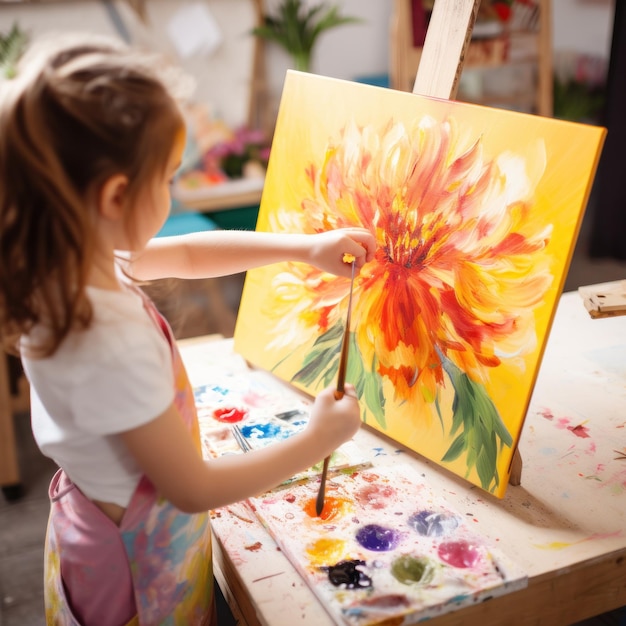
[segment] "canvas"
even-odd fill
[[[364,423],[500,498],[508,483],[511,459],[518,442],[558,298],[561,293],[606,131],[597,127],[456,102],[290,71],[285,81],[257,225],[259,231],[310,233],[357,225],[370,229],[377,241],[376,257],[355,278],[347,380],[357,387]],[[304,264],[283,263],[247,272],[235,333],[235,350],[252,364],[269,371],[313,395],[335,381],[350,282]]]

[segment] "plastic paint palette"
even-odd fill
[[[400,465],[392,468],[377,468],[336,475],[327,483],[326,502],[320,518],[314,513],[318,481],[294,485],[284,490],[250,500],[258,516],[323,605],[338,623],[362,626],[381,624],[411,624],[527,586],[527,576],[496,549],[470,530],[464,517],[450,508],[446,502],[434,494],[412,468]]]
[[[193,390],[197,407],[203,454],[206,458],[216,458],[226,454],[239,454],[243,453],[232,432],[232,426],[237,424],[243,436],[253,449],[268,446],[286,439],[305,428],[309,418],[309,404],[303,400],[295,403],[293,397],[265,384],[264,380],[252,378],[247,382],[227,376],[209,385],[203,385]],[[368,467],[372,464],[353,442],[346,442],[332,454],[329,469],[330,473],[342,470]],[[323,458],[318,464],[284,481],[281,486],[318,477],[322,469]]]

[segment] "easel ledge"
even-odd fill
[[[590,316],[594,319],[626,315],[626,280],[620,280],[579,287],[578,292],[583,300],[584,305]]]
[[[470,42],[475,21],[479,10],[480,0],[438,0],[434,4],[412,93],[444,99],[454,99],[457,93],[459,81]],[[511,462],[509,476],[509,485],[520,486],[523,463],[519,450],[516,446]]]

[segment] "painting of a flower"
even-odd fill
[[[483,108],[431,100],[369,87],[374,103],[370,108],[360,86],[337,82],[321,94],[322,99],[336,87],[341,110],[333,112],[325,134],[307,134],[298,102],[311,79],[293,75],[294,86],[285,85],[293,108],[281,108],[258,227],[279,232],[316,232],[348,226],[370,228],[377,241],[376,258],[363,267],[355,280],[347,380],[357,387],[365,422],[495,494],[503,493],[508,464],[520,431],[550,319],[582,213],[593,160],[588,162],[586,175],[571,182],[580,189],[577,208],[562,214],[547,205],[546,189],[555,188],[550,132],[529,132],[519,146],[490,138],[498,124],[486,123]],[[247,305],[253,298],[257,317],[259,306],[268,332],[262,358],[250,358],[313,394],[334,381],[348,298],[349,281],[301,264],[284,264],[246,283],[235,341],[246,357],[251,349],[242,345]],[[506,127],[517,114],[493,112]],[[571,201],[572,187],[563,187],[560,194]],[[294,162],[294,142],[298,143],[302,157]],[[281,120],[289,130],[280,140]],[[377,100],[389,100],[387,107],[375,106]],[[311,85],[312,93],[320,94],[320,85]],[[275,161],[275,153],[292,155]],[[268,193],[270,210],[263,211]],[[263,282],[263,296],[255,289]]]

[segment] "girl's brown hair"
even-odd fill
[[[124,174],[129,180],[126,222],[130,226],[137,195],[159,171],[164,169],[176,135],[184,124],[176,101],[145,56],[112,42],[74,39],[39,44],[23,58],[16,78],[0,85],[0,335],[6,348],[16,352],[20,336],[41,325],[46,333],[38,333],[37,352],[43,356],[52,354],[71,330],[88,327],[93,313],[85,290],[94,242],[93,216],[89,209],[100,188],[114,174]]]

